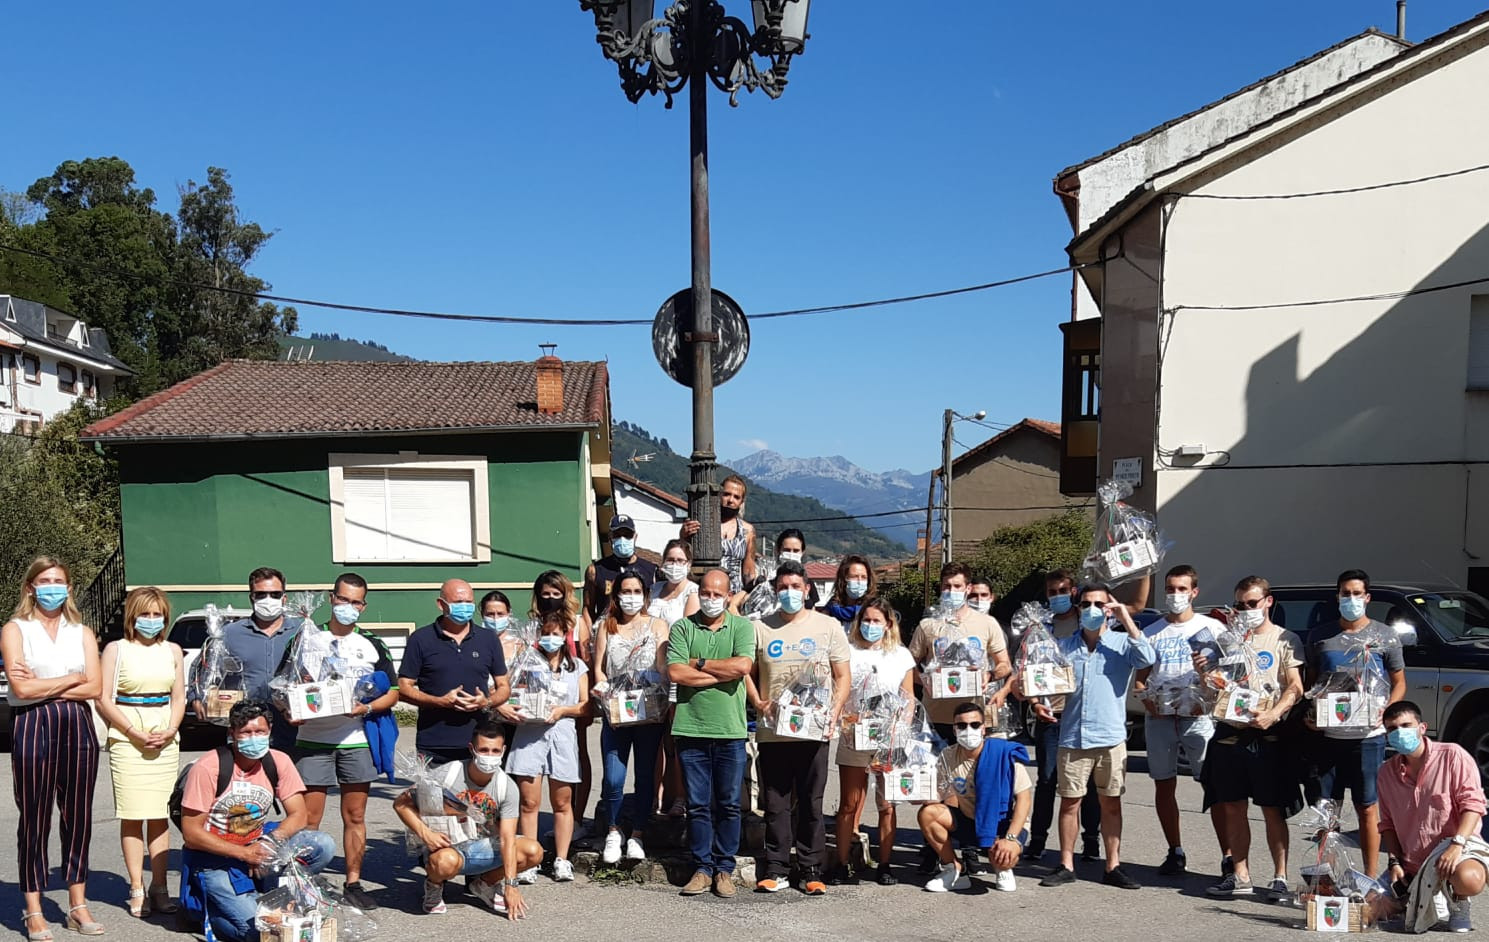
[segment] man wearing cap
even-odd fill
[[[634,572],[640,575],[648,587],[656,583],[659,575],[656,564],[637,557],[635,544],[636,528],[634,521],[628,515],[616,514],[609,524],[611,553],[592,563],[586,570],[583,587],[584,611],[590,625],[600,621],[608,605],[612,586],[621,575]]]

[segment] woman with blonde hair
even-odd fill
[[[170,617],[170,601],[163,591],[152,586],[132,589],[125,598],[124,639],[110,643],[102,654],[102,676],[105,680],[97,709],[108,725],[109,764],[124,860],[130,884],[129,911],[132,916],[177,912],[166,885],[169,852],[168,801],[179,771],[178,731],[185,713],[183,654],[179,646],[163,639]],[[148,899],[143,884],[143,860],[147,840],[151,877]]]
[[[62,562],[44,555],[31,562],[20,585],[20,601],[11,619],[0,628],[0,649],[9,682],[8,700],[13,714],[12,768],[18,816],[17,845],[20,887],[24,897],[23,923],[30,942],[43,942],[54,937],[40,910],[49,871],[48,850],[53,804],[58,808],[60,839],[69,898],[66,919],[68,928],[85,935],[102,935],[104,927],[92,919],[86,898],[93,796],[98,768],[98,746],[88,702],[100,697],[101,674],[97,639],[71,598],[69,570]]]
[[[913,710],[915,661],[900,641],[898,614],[886,600],[875,598],[862,603],[848,627],[852,692],[847,713],[861,718],[864,712],[898,696],[906,705],[903,710]],[[835,823],[837,863],[827,877],[832,885],[859,884],[859,877],[849,860],[867,797],[870,766],[876,750],[854,748],[855,728],[844,728],[835,757],[839,767],[840,803]],[[897,883],[890,866],[896,828],[895,805],[887,800],[882,776],[877,783],[879,821],[879,847],[876,881],[883,886]],[[867,863],[867,847],[865,842],[863,860]]]

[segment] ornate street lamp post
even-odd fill
[[[693,435],[688,496],[690,517],[701,525],[694,542],[695,571],[719,566],[721,554],[713,411],[713,386],[733,375],[742,361],[743,350],[718,351],[734,368],[720,376],[714,350],[722,336],[714,316],[719,297],[711,286],[708,185],[707,82],[730,94],[730,105],[737,105],[740,90],[762,90],[773,99],[783,94],[791,58],[805,48],[809,0],[752,0],[753,32],[715,0],[680,0],[655,17],[655,0],[580,0],[580,8],[593,13],[602,52],[617,64],[624,94],[634,104],[647,94],[664,94],[666,108],[686,85],[689,92],[691,180],[691,323],[676,340],[691,346],[691,356],[678,356],[672,367],[660,347],[657,355],[672,376],[692,389]],[[767,66],[756,64],[756,57],[769,61]]]

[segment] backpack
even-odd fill
[[[183,807],[182,802],[186,780],[199,759],[185,765],[179,773],[168,799],[168,816],[179,832],[182,828]],[[235,760],[232,750],[225,745],[216,747],[219,769],[214,794],[220,796],[226,791],[232,779]],[[283,814],[277,795],[279,777],[277,763],[271,751],[261,764],[270,784],[274,811]]]

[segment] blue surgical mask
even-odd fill
[[[238,752],[247,759],[260,759],[268,753],[270,745],[270,738],[268,734],[252,735],[235,740]]]
[[[789,588],[778,591],[778,599],[781,610],[788,614],[794,614],[802,610],[804,603],[804,593],[798,589]]]
[[[498,632],[505,632],[510,626],[510,616],[501,616],[499,617],[484,617],[483,622],[484,626],[489,629]]]
[[[1366,604],[1363,597],[1355,596],[1341,596],[1338,603],[1341,616],[1348,621],[1354,621],[1360,619],[1365,613]]]
[[[360,613],[357,607],[351,604],[342,603],[334,605],[332,611],[333,616],[336,621],[343,626],[352,626],[357,623]]]
[[[1066,593],[1062,593],[1048,599],[1049,606],[1053,614],[1060,615],[1067,613],[1071,610],[1073,603],[1072,597]]]
[[[620,559],[629,559],[634,553],[635,547],[633,538],[614,538],[611,543],[612,550],[616,557]]]
[[[538,646],[545,652],[550,654],[558,652],[564,646],[565,640],[563,636],[555,635],[544,635],[538,639]]]
[[[68,585],[47,584],[34,586],[34,592],[38,605],[44,610],[50,612],[58,610],[67,601],[69,594],[69,589]]]
[[[845,584],[846,590],[849,597],[856,600],[862,598],[868,592],[868,580],[848,579]]]
[[[884,624],[880,623],[875,623],[863,622],[860,626],[860,631],[864,640],[872,644],[878,642],[883,638],[886,629]]]
[[[135,620],[135,630],[137,634],[145,638],[155,638],[164,630],[164,617],[151,617],[141,616]]]
[[[470,601],[463,602],[447,602],[449,617],[453,622],[462,625],[469,623],[473,619],[475,612],[475,603]]]
[[[1080,623],[1082,628],[1091,632],[1098,632],[1105,626],[1107,617],[1103,608],[1099,606],[1082,607],[1080,614]]]
[[[941,594],[940,598],[942,607],[953,610],[960,609],[965,605],[966,599],[966,592],[963,590],[944,590]]]
[[[1421,743],[1419,728],[1414,727],[1390,729],[1386,735],[1387,744],[1399,754],[1408,755],[1415,753]]]

